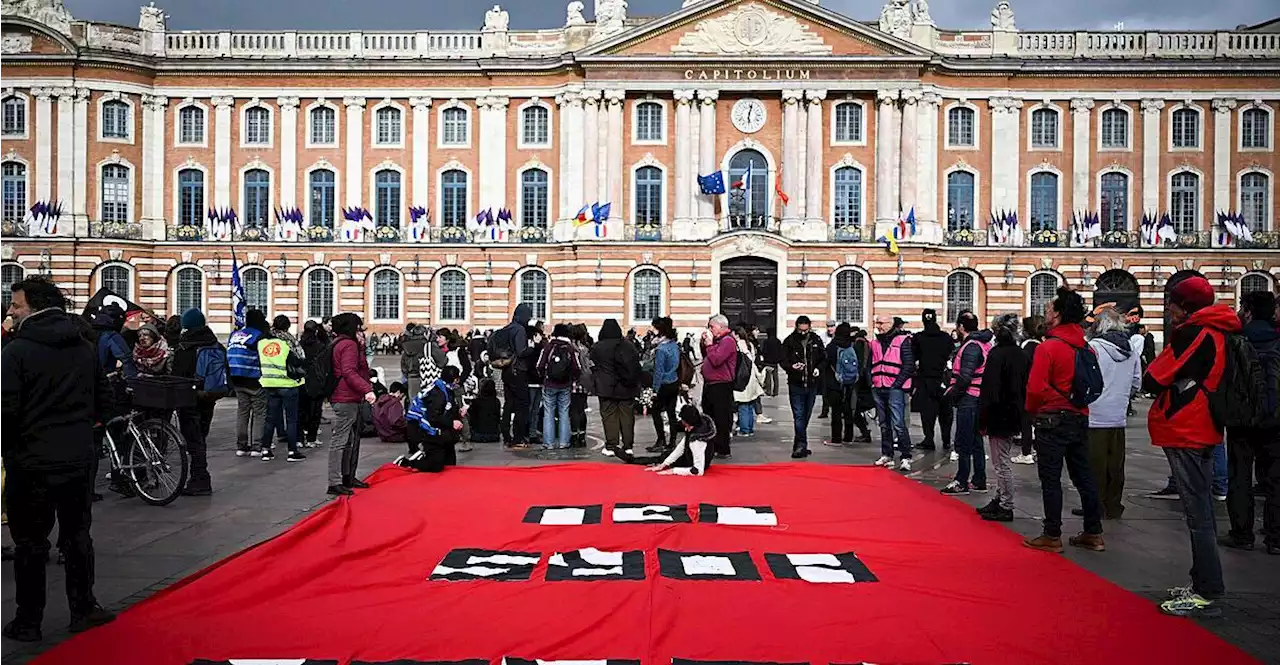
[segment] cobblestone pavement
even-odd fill
[[[327,501],[325,475],[327,448],[308,451],[308,461],[287,465],[282,457],[270,463],[234,456],[234,399],[219,403],[210,439],[210,464],[215,490],[213,497],[182,497],[165,508],[111,495],[95,505],[93,534],[97,559],[96,594],[103,605],[118,612],[180,579],[238,551],[280,533]],[[1107,552],[1095,553],[1069,548],[1065,555],[1083,567],[1131,591],[1155,599],[1169,586],[1185,584],[1190,563],[1189,541],[1179,502],[1147,499],[1142,494],[1162,487],[1169,469],[1162,453],[1150,445],[1145,428],[1146,403],[1138,402],[1139,415],[1129,420],[1125,518],[1105,523]],[[1280,664],[1280,561],[1261,552],[1221,551],[1229,593],[1222,618],[1204,621],[1205,627],[1268,663]],[[792,426],[786,398],[766,399],[765,413],[776,421],[758,425],[755,438],[734,440],[732,464],[789,462]],[[49,604],[44,622],[45,642],[33,646],[2,641],[5,663],[21,663],[68,636],[65,629],[68,619],[61,566],[49,564]],[[508,453],[493,443],[459,455],[459,464],[473,466],[504,466],[558,463],[618,463],[593,451]],[[830,424],[815,417],[808,430],[814,454],[803,463],[869,464],[879,455],[878,434],[873,435],[877,443],[834,448],[820,444]],[[1042,512],[1035,466],[1015,465],[1019,496],[1016,518],[1008,527],[1025,536],[1038,534]],[[910,478],[941,488],[955,469],[942,451],[917,455]],[[401,453],[403,446],[367,439],[363,442],[360,469],[362,476]],[[1080,530],[1080,520],[1065,511],[1080,504],[1065,475],[1064,533]],[[3,568],[3,620],[13,618],[13,569],[7,563]],[[637,421],[637,442],[652,442],[652,423]],[[592,446],[603,443],[597,413],[590,414]],[[956,498],[976,506],[989,500],[988,494]],[[1225,506],[1219,505],[1220,533],[1226,530]],[[911,423],[914,442],[921,439],[918,421]],[[380,359],[379,365],[391,368],[393,360]],[[5,528],[4,543],[12,543]]]

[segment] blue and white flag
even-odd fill
[[[233,316],[234,328],[238,330],[245,326],[246,318],[246,301],[238,267],[238,262],[233,248],[232,253],[232,280],[231,278]]]
[[[726,192],[724,179],[722,171],[717,171],[705,176],[698,176],[698,183],[701,189],[702,194],[707,195],[720,195]]]

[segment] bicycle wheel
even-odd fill
[[[137,424],[139,436],[129,453],[128,467],[139,496],[145,502],[152,505],[166,505],[176,498],[185,484],[189,471],[189,458],[184,440],[178,430],[166,421],[155,419],[150,419]]]

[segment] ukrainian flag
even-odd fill
[[[876,241],[883,243],[891,255],[898,255],[900,250],[895,239],[890,236],[881,235]]]

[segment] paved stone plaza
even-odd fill
[[[169,506],[157,508],[110,494],[95,506],[93,533],[97,557],[97,597],[109,610],[120,611],[176,581],[234,553],[280,533],[327,501],[324,478],[327,448],[308,451],[308,461],[288,465],[281,457],[270,463],[234,456],[234,399],[219,404],[210,439],[210,464],[216,494],[204,498],[182,497]],[[1190,559],[1189,541],[1178,502],[1146,499],[1141,494],[1162,486],[1168,469],[1162,453],[1150,445],[1145,430],[1146,402],[1138,403],[1139,416],[1129,419],[1126,510],[1123,520],[1105,522],[1107,552],[1095,553],[1069,548],[1065,555],[1089,570],[1133,592],[1155,599],[1167,587],[1186,583]],[[1261,552],[1221,551],[1229,594],[1222,619],[1207,620],[1204,626],[1268,663],[1280,663],[1280,561]],[[790,462],[791,422],[785,398],[766,400],[765,412],[776,422],[758,426],[756,438],[734,440],[732,464]],[[44,642],[33,646],[3,641],[5,663],[22,663],[66,637],[68,616],[60,567],[51,562]],[[537,452],[507,453],[495,443],[458,456],[461,466],[537,465],[561,462],[618,463],[595,452],[551,453]],[[878,432],[875,444],[833,448],[821,444],[830,422],[815,419],[808,430],[814,454],[801,464],[869,464],[879,455]],[[1038,534],[1042,509],[1035,466],[1016,466],[1019,493],[1017,519],[1008,526],[1020,534]],[[940,488],[955,470],[944,452],[917,454],[911,479]],[[401,453],[404,446],[364,439],[360,469],[363,476]],[[3,566],[3,620],[11,619],[14,611],[12,566]],[[910,632],[928,634],[931,623],[942,621],[982,621],[981,617],[922,616]],[[652,424],[645,419],[637,422],[637,442],[652,443]],[[590,414],[592,447],[602,443],[598,415]],[[1080,505],[1064,474],[1066,509]],[[1064,535],[1080,529],[1080,519],[1065,514]],[[991,495],[975,494],[961,499],[976,506],[986,502]],[[1226,531],[1225,507],[1219,507],[1220,530]],[[913,440],[920,440],[919,423],[912,423]],[[274,629],[271,617],[262,617],[267,629]],[[390,368],[395,361],[380,359],[380,365]]]

